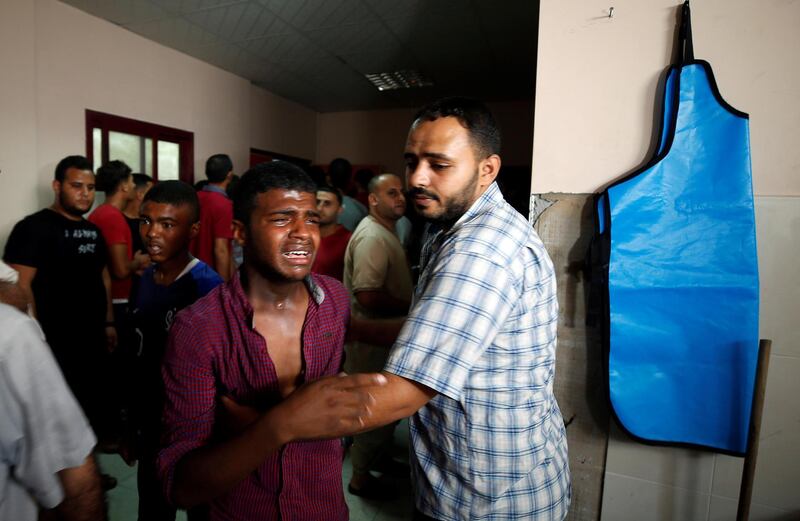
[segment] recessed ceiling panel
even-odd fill
[[[417,105],[443,95],[466,94],[490,101],[496,99],[531,99],[534,85],[539,0],[277,0],[61,0],[76,7],[124,27],[140,35],[193,56],[264,86],[274,93],[319,111],[358,110]],[[434,86],[410,91],[378,91],[363,75],[408,69],[418,71],[434,81]]]

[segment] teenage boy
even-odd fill
[[[139,433],[139,456],[138,479],[140,520],[175,520],[175,509],[163,499],[155,471],[155,466],[160,430],[160,417],[163,404],[163,386],[160,374],[161,363],[169,330],[175,315],[178,311],[192,304],[222,282],[220,276],[207,265],[189,253],[189,244],[199,230],[199,207],[198,198],[192,186],[180,181],[165,181],[156,185],[147,192],[140,208],[140,235],[153,264],[142,275],[133,317],[140,339],[137,361],[136,386],[138,390],[135,410]]]
[[[360,388],[382,379],[375,374],[348,378],[337,377],[342,365],[344,336],[349,320],[349,295],[337,280],[309,273],[319,241],[319,216],[316,206],[316,186],[300,168],[280,160],[258,165],[243,175],[234,197],[235,237],[244,247],[244,264],[234,277],[179,314],[171,330],[162,370],[165,388],[162,445],[157,465],[166,496],[176,505],[186,507],[207,504],[210,520],[246,519],[254,521],[275,519],[344,521],[349,518],[341,482],[342,446],[337,438],[343,431],[357,429],[369,415],[369,397]],[[228,438],[220,435],[221,398],[263,411],[246,430]],[[322,435],[329,440],[311,440]]]

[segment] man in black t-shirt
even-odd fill
[[[4,260],[19,272],[19,286],[25,294],[68,383],[101,439],[109,426],[104,395],[103,368],[108,354],[116,345],[116,332],[113,326],[113,312],[110,303],[110,278],[107,266],[107,249],[99,228],[81,217],[92,207],[95,194],[95,178],[90,161],[83,156],[68,156],[57,165],[52,186],[55,196],[53,205],[26,217],[16,224],[6,244]]]

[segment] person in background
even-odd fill
[[[56,519],[67,521],[106,521],[104,498],[100,480],[92,452],[96,439],[44,340],[41,329],[28,315],[0,302],[0,419],[0,520],[29,521]],[[40,513],[40,508],[49,510]]]
[[[160,371],[168,333],[178,311],[192,304],[222,282],[220,276],[207,265],[189,253],[189,244],[199,231],[199,202],[193,187],[181,181],[164,181],[152,188],[145,197],[140,209],[141,235],[153,264],[142,273],[139,291],[133,314],[133,322],[140,339],[136,368],[136,394],[134,413],[137,429],[139,521],[174,521],[176,510],[163,497],[155,466],[159,442],[161,412],[163,408],[163,386]]]
[[[232,225],[233,213],[232,203],[227,194],[226,190],[233,176],[233,165],[230,157],[224,154],[216,154],[209,157],[206,162],[205,172],[208,182],[198,193],[200,204],[200,232],[192,242],[190,250],[193,255],[210,266],[226,281],[230,279],[234,271],[234,266],[231,248],[231,241],[233,237]]]
[[[92,206],[95,196],[95,178],[90,160],[82,156],[67,156],[57,164],[52,185],[54,200],[51,206],[26,217],[15,225],[6,244],[4,259],[18,274],[18,284],[33,315],[38,321],[66,381],[101,440],[113,438],[113,424],[108,399],[110,382],[107,373],[109,351],[116,347],[117,337],[111,300],[111,280],[107,266],[107,248],[99,228],[82,217]],[[109,476],[107,486],[113,485]]]
[[[110,450],[120,451],[126,457],[127,445],[126,440],[129,433],[129,413],[132,383],[131,363],[134,358],[134,333],[131,323],[131,312],[130,299],[134,276],[146,268],[151,261],[146,253],[134,250],[133,236],[123,211],[136,196],[136,192],[131,170],[124,162],[115,159],[97,169],[97,189],[106,193],[106,201],[92,212],[88,219],[100,229],[106,244],[109,267],[112,279],[111,290],[119,348],[107,359],[108,366],[105,372],[110,384],[105,394],[113,410],[113,436],[116,447],[110,446]]]
[[[140,252],[144,251],[143,243],[139,231],[139,209],[146,193],[154,184],[152,177],[145,174],[137,173],[133,173],[132,177],[134,185],[134,195],[123,210],[127,222],[131,231],[134,251]]]
[[[231,241],[232,247],[232,253],[233,263],[232,270],[235,272],[240,267],[243,262],[243,250],[241,246],[236,240]],[[233,200],[234,194],[240,180],[238,175],[235,174],[231,177],[231,181],[226,189],[226,193],[229,199]]]
[[[354,195],[353,195],[356,200],[369,209],[369,182],[375,177],[375,173],[371,169],[362,168],[355,172],[353,181]]]
[[[138,173],[133,173],[132,176],[134,184],[134,196],[123,209],[123,213],[131,231],[132,241],[132,247],[134,252],[144,253],[144,246],[139,231],[139,209],[143,199],[148,190],[153,186],[153,179],[149,175]],[[135,272],[131,278],[131,289],[129,299],[131,305],[136,302],[136,296],[138,289],[139,275]]]
[[[89,220],[100,228],[108,250],[110,272],[112,276],[112,297],[119,326],[127,317],[127,309],[130,293],[132,276],[149,265],[149,257],[142,252],[134,251],[133,244],[133,235],[122,210],[137,197],[131,170],[123,161],[114,160],[100,167],[97,172],[97,189],[106,193],[106,200],[90,214]]]
[[[18,309],[26,313],[29,311],[29,305],[24,293],[18,284],[19,274],[4,262],[0,260],[0,301]]]
[[[347,247],[344,260],[344,283],[351,295],[351,311],[353,316],[365,319],[403,319],[408,312],[413,290],[410,271],[404,250],[396,234],[396,223],[405,213],[406,205],[401,179],[392,174],[383,174],[372,179],[368,185],[370,214],[359,223]],[[408,474],[409,468],[396,462],[391,455],[394,431],[397,423],[393,422],[374,430],[356,435],[350,452],[353,473],[347,489],[352,494],[375,499],[385,499],[392,495],[393,489],[373,476],[369,471],[377,471],[387,474]],[[377,345],[373,343],[355,341],[346,343],[347,357],[344,370],[349,373],[377,372],[384,367],[392,343]]]
[[[343,281],[344,259],[345,252],[352,233],[336,221],[342,212],[342,194],[335,188],[323,185],[318,187],[316,194],[317,210],[319,214],[319,222],[320,242],[314,262],[311,269],[312,272],[330,276],[340,281]]]
[[[358,224],[368,213],[367,208],[349,195],[352,181],[352,167],[349,161],[343,158],[336,158],[329,164],[328,175],[332,184],[335,188],[339,189],[342,195],[342,204],[343,210],[338,219],[339,223],[352,232]]]

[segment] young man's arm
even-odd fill
[[[335,438],[346,432],[357,429],[370,413],[371,396],[363,388],[378,386],[384,379],[379,375],[361,375],[356,379],[334,376],[318,380],[302,386],[278,405],[260,415],[243,431],[222,442],[213,439],[220,390],[213,368],[213,353],[210,346],[218,341],[212,332],[206,330],[189,311],[178,314],[170,331],[169,342],[162,367],[166,398],[162,419],[164,443],[158,457],[158,468],[166,496],[178,507],[187,507],[206,502],[227,492],[263,463],[265,458],[290,441],[320,437]]]
[[[110,244],[108,248],[109,254],[109,265],[110,271],[114,278],[119,279],[125,279],[138,272],[149,264],[149,255],[136,251],[132,259],[128,259],[127,254],[127,245],[123,243]]]
[[[230,245],[230,239],[218,237],[214,239],[213,248],[214,260],[215,264],[214,268],[224,281],[230,280],[232,273],[232,253]]]
[[[106,295],[106,315],[105,332],[107,343],[107,348],[110,352],[115,349],[118,341],[116,329],[114,325],[114,317],[111,291],[111,278],[108,267],[104,267],[102,273],[102,277]]]
[[[105,504],[99,474],[93,456],[89,455],[83,464],[77,467],[68,468],[57,472],[64,492],[64,499],[55,510],[60,514],[59,519],[66,521],[102,521],[106,520]]]
[[[365,389],[379,389],[385,380],[378,374],[361,374],[350,377],[330,376],[302,386],[281,403],[259,416],[242,432],[223,442],[202,447],[187,454],[178,462],[175,469],[172,499],[177,507],[187,508],[206,502],[227,492],[261,465],[266,458],[291,441],[312,439],[335,438],[362,428],[368,420],[371,413],[372,396]]]
[[[36,317],[35,301],[32,291],[32,284],[37,272],[37,268],[19,264],[9,263],[9,266],[17,271],[19,275],[17,284],[24,296],[29,306],[32,316]]]

